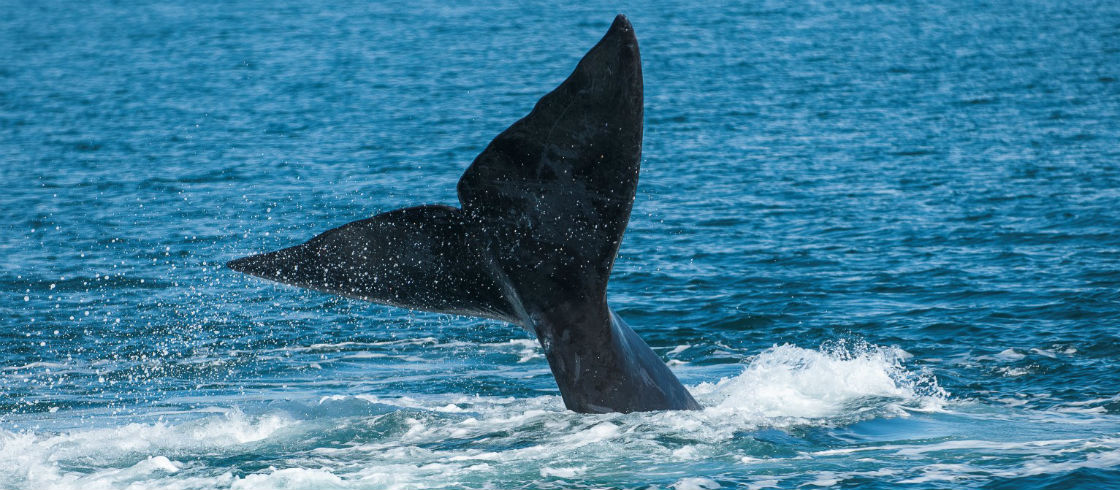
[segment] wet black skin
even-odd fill
[[[649,346],[606,305],[606,285],[632,208],[639,172],[643,125],[642,72],[637,41],[628,19],[619,14],[605,36],[584,57],[566,81],[539,100],[531,112],[496,137],[464,173],[457,187],[461,208],[432,205],[395,210],[330,230],[299,246],[230,261],[229,268],[273,281],[405,308],[490,318],[520,325],[536,333],[568,409],[591,413],[699,409],[699,405]]]

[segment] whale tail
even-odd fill
[[[476,158],[458,182],[459,208],[430,205],[392,211],[330,230],[299,246],[230,261],[229,268],[283,283],[411,309],[485,317],[521,325],[537,334],[568,409],[583,412],[692,409],[699,407],[659,357],[606,306],[606,286],[631,211],[639,173],[643,124],[642,74],[637,42],[630,24],[621,14],[565,81],[539,100],[531,112],[498,135]]]
[[[538,311],[577,304],[605,308],[606,285],[633,204],[640,163],[643,115],[642,82],[638,45],[629,22],[620,14],[605,35],[560,86],[539,100],[530,113],[497,136],[469,167],[457,185],[461,208],[431,205],[396,210],[334,228],[298,246],[230,261],[230,269],[278,282],[395,306],[428,311],[486,317],[535,328],[531,316]]]

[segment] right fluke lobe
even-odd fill
[[[620,14],[600,41],[581,60],[571,75],[557,88],[540,99],[530,113],[496,137],[474,161],[459,182],[458,193],[464,211],[495,232],[488,237],[500,252],[495,258],[516,283],[533,286],[520,289],[521,300],[539,307],[549,306],[563,290],[566,302],[604,303],[606,285],[630,212],[636,190],[641,156],[643,121],[643,91],[640,55],[633,28],[625,17]],[[542,256],[551,259],[540,264]]]

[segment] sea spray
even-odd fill
[[[888,413],[905,414],[904,409],[936,409],[949,395],[938,385],[932,373],[908,371],[902,361],[911,356],[900,348],[876,346],[861,342],[831,342],[816,350],[785,344],[773,346],[753,357],[740,375],[713,383],[702,383],[693,389],[712,413],[758,417],[762,419],[819,419],[841,415],[876,414]]]

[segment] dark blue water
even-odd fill
[[[410,2],[319,6],[313,2],[148,3],[0,1],[0,488],[415,488],[420,487],[621,488],[1107,488],[1120,486],[1120,116],[1120,4],[1113,2],[945,2],[941,5],[840,0],[789,6],[774,1],[700,7],[692,2],[564,7],[541,2],[472,7]],[[296,244],[329,227],[422,202],[456,204],[455,183],[477,152],[568,74],[618,12],[629,14],[642,46],[646,91],[646,131],[641,185],[609,291],[609,302],[660,354],[706,408],[703,412],[588,416],[566,412],[541,352],[525,331],[491,321],[409,312],[252,280],[219,265],[232,258]]]

